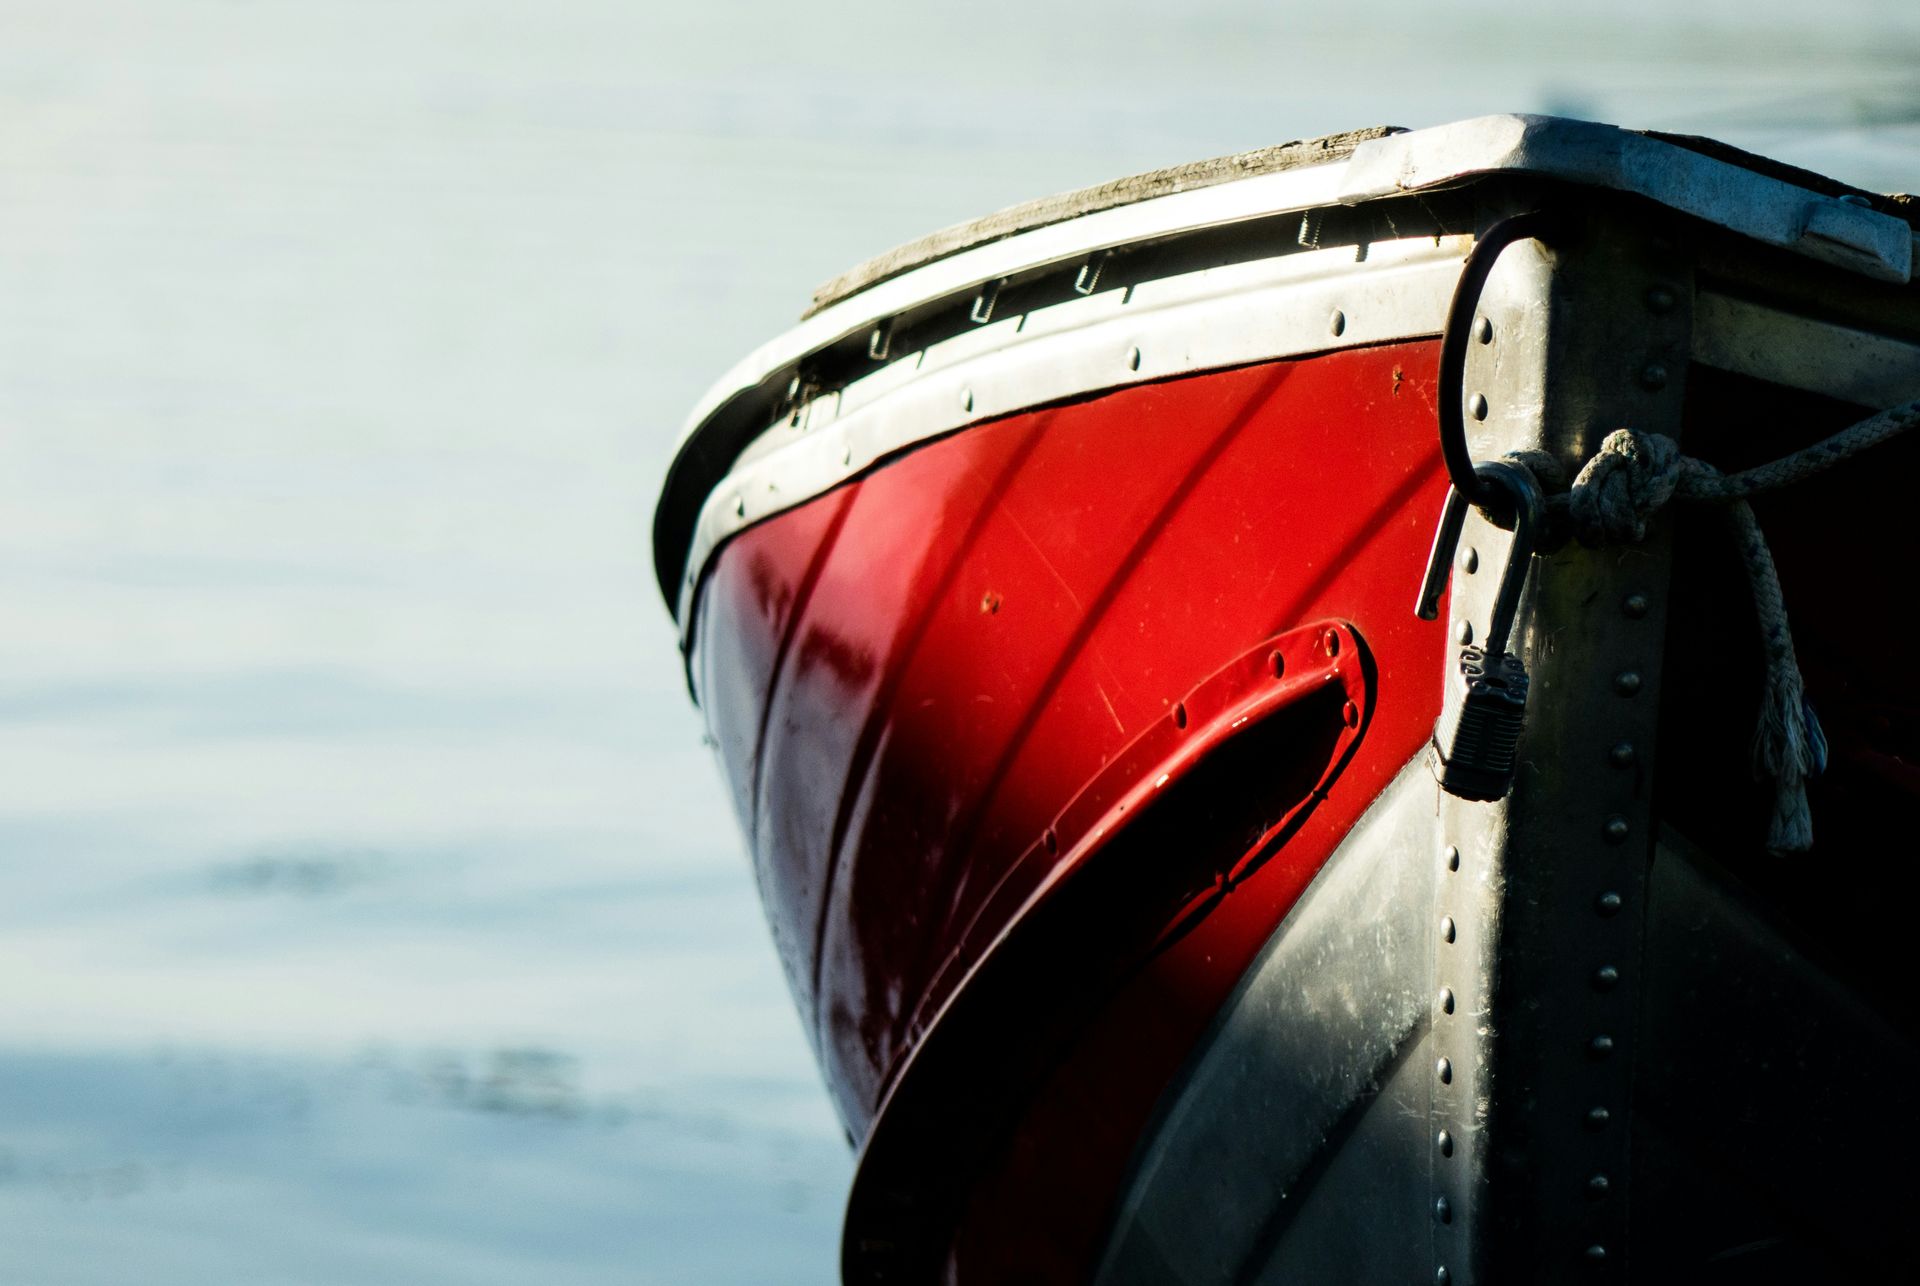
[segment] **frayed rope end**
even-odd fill
[[[1775,783],[1775,797],[1767,847],[1775,856],[1805,853],[1813,843],[1810,809],[1805,783],[1825,768],[1826,740],[1818,721],[1804,697],[1804,688],[1796,665],[1773,667],[1753,745],[1753,766],[1757,777]]]

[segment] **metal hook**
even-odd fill
[[[1493,619],[1484,645],[1488,655],[1497,657],[1505,651],[1524,582],[1524,559],[1532,557],[1545,515],[1545,498],[1531,471],[1516,462],[1502,459],[1484,462],[1473,467],[1476,480],[1488,493],[1503,493],[1511,499],[1514,516],[1512,554],[1496,600]],[[1447,586],[1470,500],[1458,487],[1450,487],[1433,543],[1426,572],[1416,604],[1416,615],[1423,620],[1437,619],[1440,596]]]
[[[1463,265],[1449,307],[1441,345],[1437,383],[1438,418],[1442,453],[1451,483],[1475,505],[1497,510],[1505,498],[1501,491],[1480,478],[1467,441],[1464,406],[1464,372],[1473,323],[1484,286],[1499,255],[1510,243],[1533,238],[1547,243],[1564,234],[1565,220],[1559,214],[1534,210],[1503,219],[1477,238]]]

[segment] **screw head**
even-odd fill
[[[1587,1189],[1589,1197],[1596,1200],[1603,1198],[1609,1194],[1611,1185],[1608,1176],[1603,1173],[1596,1173],[1588,1180]]]
[[[1457,872],[1460,865],[1460,853],[1457,846],[1446,846],[1444,853],[1446,867],[1449,872]]]
[[[1471,546],[1464,546],[1457,557],[1457,565],[1461,571],[1469,575],[1474,574],[1477,570],[1479,563],[1479,558],[1476,547]]]
[[[1602,917],[1610,917],[1617,914],[1621,910],[1623,903],[1622,896],[1616,891],[1605,891],[1596,900],[1596,910]]]
[[[1468,410],[1474,420],[1483,422],[1489,414],[1489,403],[1484,395],[1476,393],[1469,399]]]
[[[1353,701],[1348,701],[1343,704],[1342,711],[1342,720],[1348,728],[1357,728],[1359,721],[1359,711],[1357,706]]]
[[[1472,643],[1474,635],[1473,625],[1470,621],[1464,619],[1457,621],[1454,632],[1455,641],[1462,646]]]
[[[971,412],[974,405],[974,397],[971,388],[963,388],[959,395],[959,404],[961,409],[966,412]]]
[[[1592,1037],[1588,1044],[1589,1054],[1596,1059],[1604,1059],[1611,1056],[1615,1049],[1615,1040],[1609,1035],[1602,1034]]]
[[[1442,940],[1447,943],[1453,943],[1456,938],[1456,927],[1455,922],[1451,916],[1443,916],[1440,922],[1439,929]]]
[[[1323,650],[1328,657],[1337,657],[1340,651],[1340,637],[1337,631],[1330,629],[1323,633],[1321,641]]]
[[[1592,981],[1596,990],[1604,992],[1612,990],[1618,985],[1620,978],[1619,970],[1611,965],[1604,965],[1595,971]]]
[[[1453,1014],[1455,1007],[1455,996],[1450,988],[1443,987],[1438,991],[1437,1001],[1439,1009],[1445,1014]]]
[[[1605,1246],[1597,1243],[1586,1248],[1585,1256],[1588,1261],[1595,1264],[1605,1263],[1607,1256],[1607,1252]]]
[[[745,508],[744,497],[740,495],[733,496],[733,502],[732,506],[735,516],[744,516]]]
[[[1273,677],[1278,678],[1285,674],[1285,659],[1283,653],[1276,649],[1269,654],[1269,669]]]
[[[1622,601],[1622,610],[1627,617],[1634,619],[1640,619],[1646,616],[1650,608],[1650,604],[1646,595],[1639,593],[1631,593]]]
[[[1454,1140],[1449,1130],[1441,1129],[1436,1136],[1436,1145],[1442,1157],[1451,1157],[1454,1152]]]
[[[1603,834],[1606,841],[1611,844],[1623,843],[1629,836],[1631,831],[1630,823],[1623,817],[1615,816],[1608,819],[1604,825]]]
[[[1437,1286],[1448,1286],[1451,1280],[1450,1272],[1446,1266],[1442,1265],[1436,1268],[1434,1278]]]
[[[1677,296],[1670,287],[1656,285],[1647,290],[1645,300],[1649,309],[1656,314],[1665,314],[1671,311],[1677,302]]]
[[[1135,346],[1128,349],[1125,356],[1125,360],[1129,369],[1137,371],[1140,367],[1142,356],[1139,347]]]
[[[1626,670],[1615,675],[1613,681],[1613,689],[1619,695],[1625,697],[1631,697],[1637,694],[1642,686],[1642,679],[1638,671]]]
[[[1588,1110],[1585,1116],[1585,1123],[1588,1129],[1597,1131],[1605,1128],[1610,1123],[1610,1112],[1605,1106],[1594,1106]]]
[[[1329,320],[1329,327],[1331,334],[1337,337],[1343,334],[1346,327],[1346,319],[1343,311],[1335,309],[1332,313]]]
[[[1669,375],[1667,368],[1659,363],[1650,363],[1640,372],[1640,381],[1643,387],[1650,391],[1656,391],[1665,387],[1668,381]]]
[[[1614,745],[1609,752],[1609,759],[1613,766],[1624,769],[1633,766],[1637,758],[1636,749],[1632,743],[1627,741],[1622,741]]]
[[[1439,1196],[1434,1203],[1434,1210],[1435,1218],[1442,1224],[1450,1224],[1452,1217],[1451,1205],[1449,1199],[1444,1196]]]
[[[1486,345],[1493,341],[1493,326],[1490,319],[1483,315],[1476,320],[1473,335],[1479,344]]]
[[[1453,1072],[1452,1065],[1449,1059],[1442,1057],[1437,1060],[1435,1069],[1437,1077],[1442,1084],[1451,1084]]]

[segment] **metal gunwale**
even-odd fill
[[[686,637],[691,627],[692,594],[711,549],[695,549],[695,533],[711,496],[728,486],[741,453],[804,388],[802,375],[809,358],[888,324],[901,313],[944,299],[963,300],[991,284],[1050,267],[1070,266],[1105,251],[1281,215],[1358,206],[1389,198],[1439,191],[1492,174],[1525,175],[1633,194],[1735,234],[1879,281],[1904,283],[1912,277],[1914,234],[1908,222],[1845,193],[1836,196],[1671,142],[1606,125],[1534,116],[1499,115],[1375,138],[1360,143],[1348,158],[1159,196],[1046,225],[948,255],[859,291],[756,349],[711,387],[683,427],[654,522],[656,573]],[[796,480],[781,488],[791,504],[823,491],[852,475],[851,468],[834,476]],[[1360,339],[1345,334],[1327,349],[1356,346]]]

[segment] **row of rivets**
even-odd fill
[[[1626,669],[1614,674],[1611,687],[1616,695],[1629,700],[1642,689],[1642,677],[1636,670]],[[1622,845],[1631,835],[1631,825],[1625,816],[1613,815],[1602,824],[1602,839],[1609,845]],[[1609,888],[1595,895],[1594,912],[1604,920],[1616,917],[1625,903],[1620,893]],[[1613,991],[1622,979],[1618,967],[1604,963],[1593,972],[1591,984],[1600,995]],[[1647,595],[1634,591],[1621,601],[1622,615],[1631,620],[1645,619],[1651,608]],[[1636,766],[1638,755],[1632,742],[1622,740],[1613,745],[1607,754],[1614,767],[1624,769]],[[1611,1109],[1602,1103],[1588,1107],[1583,1121],[1587,1130],[1604,1134],[1611,1122]],[[1588,1044],[1589,1056],[1597,1060],[1609,1059],[1616,1049],[1612,1036],[1602,1033],[1592,1036]],[[1589,1200],[1600,1201],[1610,1195],[1611,1181],[1605,1172],[1594,1172],[1586,1182]],[[1642,369],[1641,384],[1649,390],[1661,389],[1667,382],[1666,368],[1656,363]],[[1674,302],[1672,292],[1658,286],[1647,293],[1648,306],[1657,313],[1669,312]],[[1609,1254],[1604,1244],[1592,1243],[1584,1251],[1588,1262],[1598,1265],[1605,1262]]]
[[[1448,967],[1455,960],[1451,952],[1443,952],[1439,960],[1441,981],[1435,994],[1435,1019],[1433,1029],[1437,1037],[1443,1035],[1447,1025],[1444,1021],[1456,1012],[1457,998],[1451,985]],[[1457,875],[1462,864],[1459,847],[1449,844],[1442,847],[1440,859],[1444,872],[1442,906],[1448,901],[1445,892],[1451,892],[1451,877]],[[1441,1161],[1450,1160],[1455,1154],[1455,1135],[1442,1125],[1434,1133],[1434,1148]],[[1444,1190],[1435,1194],[1433,1210],[1436,1222],[1443,1227],[1453,1223],[1453,1206]],[[1443,911],[1437,925],[1440,942],[1451,946],[1457,942],[1458,927],[1453,917]],[[1443,1055],[1435,1061],[1435,1076],[1439,1086],[1449,1086],[1453,1083],[1454,1069],[1451,1059]],[[1438,1262],[1434,1271],[1434,1281],[1447,1284],[1451,1279],[1450,1270],[1444,1262]],[[1448,1182],[1443,1176],[1435,1174],[1435,1185],[1444,1189]]]
[[[1457,961],[1453,952],[1442,949],[1437,962],[1442,977],[1436,995],[1435,1036],[1439,1037],[1451,1026],[1444,1021],[1455,1013],[1457,1000],[1451,981],[1450,967]],[[1462,859],[1458,846],[1446,844],[1441,852],[1446,892],[1451,892],[1451,876],[1459,874]],[[1480,557],[1474,545],[1462,544],[1455,554],[1455,565],[1464,576],[1477,573]],[[1433,1145],[1442,1162],[1454,1158],[1456,1145],[1453,1133],[1443,1126],[1436,1130]],[[1457,944],[1458,926],[1452,915],[1443,911],[1438,924],[1439,940],[1446,948]],[[1474,320],[1472,338],[1480,345],[1491,345],[1495,334],[1491,319],[1482,314]],[[1476,421],[1486,421],[1491,407],[1485,394],[1476,392],[1468,399],[1467,412]],[[1473,624],[1464,618],[1455,621],[1452,635],[1459,646],[1472,644],[1475,636]],[[1435,1075],[1440,1086],[1451,1086],[1454,1073],[1452,1061],[1444,1055],[1436,1058]],[[1434,1207],[1436,1221],[1443,1226],[1452,1224],[1452,1206],[1447,1195],[1437,1194]],[[1448,1286],[1452,1279],[1451,1269],[1443,1258],[1434,1267],[1433,1280],[1441,1286]],[[1436,1184],[1447,1182],[1440,1174],[1435,1175]],[[1444,1251],[1436,1244],[1436,1257],[1444,1256]],[[1442,905],[1446,906],[1451,899],[1443,894]]]

